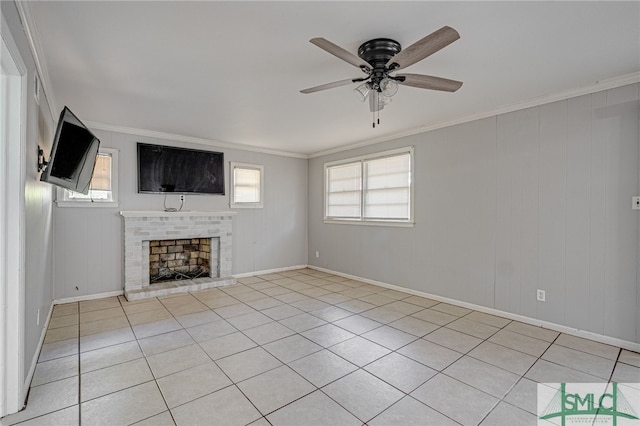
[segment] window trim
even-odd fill
[[[230,208],[260,209],[264,207],[264,165],[236,162],[230,162],[229,172],[230,176],[229,180],[230,184],[230,193],[229,204]],[[242,202],[234,202],[235,194],[235,175],[234,171],[236,168],[252,170],[258,170],[260,174],[260,200],[258,203]]]
[[[349,158],[328,162],[324,164],[323,201],[323,222],[329,224],[343,224],[373,226],[413,227],[415,223],[414,208],[415,203],[414,192],[415,173],[414,162],[414,146],[406,147]],[[365,191],[363,182],[361,194],[361,214],[360,218],[349,219],[345,218],[335,218],[327,216],[328,188],[329,169],[332,167],[371,160],[380,159],[401,155],[404,154],[409,154],[410,158],[410,174],[409,197],[409,220],[371,219],[364,217],[364,201]],[[363,173],[361,179],[366,179]]]
[[[100,147],[97,154],[107,154],[111,155],[111,188],[112,200],[73,199],[69,197],[69,190],[60,187],[56,187],[56,205],[59,207],[86,207],[93,208],[118,207],[119,203],[118,192],[118,156],[119,150],[111,148],[106,148]]]

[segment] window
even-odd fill
[[[118,187],[117,176],[118,151],[114,149],[104,148],[100,148],[96,161],[91,182],[90,183],[89,192],[87,195],[61,188],[57,189],[57,206],[67,207],[71,206],[76,207],[82,206],[87,207],[113,207],[118,205],[117,191]]]
[[[413,190],[412,179],[413,147],[324,164],[325,165],[325,221],[374,224],[378,223],[411,224],[413,220],[412,207]]]
[[[264,180],[264,166],[231,162],[230,164],[231,176],[231,183],[230,208],[263,208]]]

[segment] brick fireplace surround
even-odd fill
[[[232,219],[236,212],[208,212],[120,211],[123,217],[124,245],[124,293],[127,300],[135,300],[234,284],[235,280],[232,276]],[[212,249],[217,245],[217,265],[211,265],[211,276],[179,281],[167,281],[154,284],[149,283],[149,242],[156,240],[173,240],[203,238],[211,239]]]

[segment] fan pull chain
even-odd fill
[[[378,109],[378,111],[374,111],[372,113],[372,127],[375,128],[376,128],[376,121],[378,125],[380,124],[379,111]],[[376,112],[377,112],[377,120],[376,117]]]

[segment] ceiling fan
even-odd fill
[[[334,88],[358,82],[363,82],[354,90],[363,102],[368,98],[371,113],[379,112],[391,99],[398,89],[398,84],[425,89],[454,92],[462,86],[463,82],[428,75],[404,73],[399,75],[395,73],[437,52],[460,38],[459,33],[451,27],[445,26],[403,49],[397,41],[385,38],[379,38],[367,41],[358,48],[358,57],[324,38],[312,38],[310,42],[331,54],[361,69],[366,75],[365,77],[346,79],[305,89],[299,92],[306,94]]]

